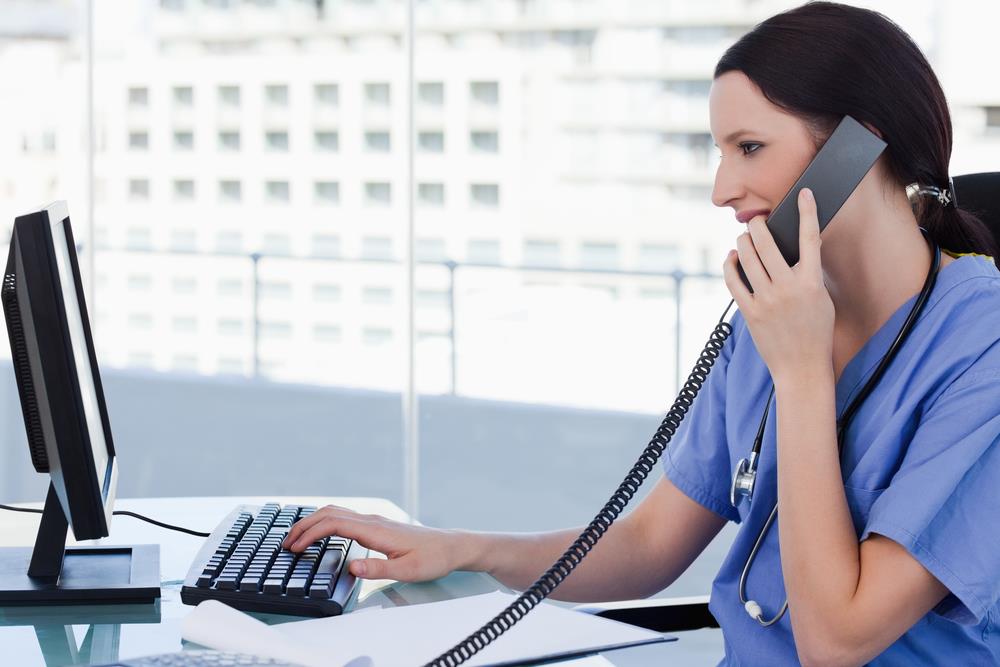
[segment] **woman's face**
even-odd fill
[[[716,174],[712,196],[713,203],[718,207],[731,206],[743,224],[759,214],[768,215],[777,205],[802,173],[817,152],[812,138],[803,122],[769,102],[752,81],[741,71],[729,71],[714,80],[709,95],[711,132],[722,157]]]

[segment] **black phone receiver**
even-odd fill
[[[852,117],[845,115],[834,131],[799,178],[766,220],[766,224],[787,264],[792,267],[799,261],[799,228],[800,224],[797,200],[801,189],[808,188],[813,192],[816,203],[820,232],[824,229],[870,169],[887,146],[885,142]],[[738,271],[741,279],[748,289],[753,290],[739,262]]]

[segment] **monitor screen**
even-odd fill
[[[102,489],[102,495],[106,495],[109,478],[109,453],[105,437],[90,361],[82,316],[70,256],[71,249],[67,240],[66,225],[67,220],[51,220],[53,241],[61,291],[63,298],[70,340],[75,366],[97,477],[98,488]]]

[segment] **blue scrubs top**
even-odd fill
[[[897,541],[950,590],[946,598],[869,665],[1000,665],[1000,483],[1000,274],[990,257],[969,254],[961,256],[941,270],[927,305],[893,363],[853,418],[845,437],[842,472],[847,500],[860,542],[875,532]],[[719,665],[799,665],[790,622],[793,607],[774,626],[762,627],[745,612],[738,593],[740,576],[751,549],[776,500],[776,412],[772,403],[763,440],[753,501],[741,500],[735,509],[728,500],[732,474],[739,459],[748,456],[771,387],[768,369],[757,351],[742,316],[737,312],[731,320],[734,330],[662,459],[666,476],[690,498],[741,527],[712,587],[709,607],[723,630],[726,655]],[[884,356],[916,299],[916,294],[887,321],[846,366],[836,385],[837,416],[841,415]],[[780,510],[747,575],[747,597],[761,603],[765,620],[774,617],[786,598],[779,552]]]

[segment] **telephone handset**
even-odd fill
[[[793,267],[799,260],[799,220],[797,199],[801,189],[808,188],[813,192],[816,201],[819,226],[821,232],[840,209],[887,146],[885,142],[859,122],[849,116],[845,116],[795,183],[766,220],[766,224],[788,265]],[[748,289],[752,289],[742,267],[739,263],[738,270],[740,277]]]
[[[599,513],[554,565],[503,611],[467,638],[429,663],[427,667],[456,667],[472,657],[522,618],[558,587],[594,546],[620,514],[653,469],[688,411],[733,329],[725,319],[732,305],[731,301],[712,333],[695,366],[658,429],[624,480]],[[887,145],[883,141],[851,117],[845,116],[809,165],[767,220],[767,224],[786,260],[792,267],[799,259],[798,232],[799,222],[797,199],[799,190],[808,186],[815,194],[821,232],[857,186]],[[740,266],[741,279],[750,287]]]

